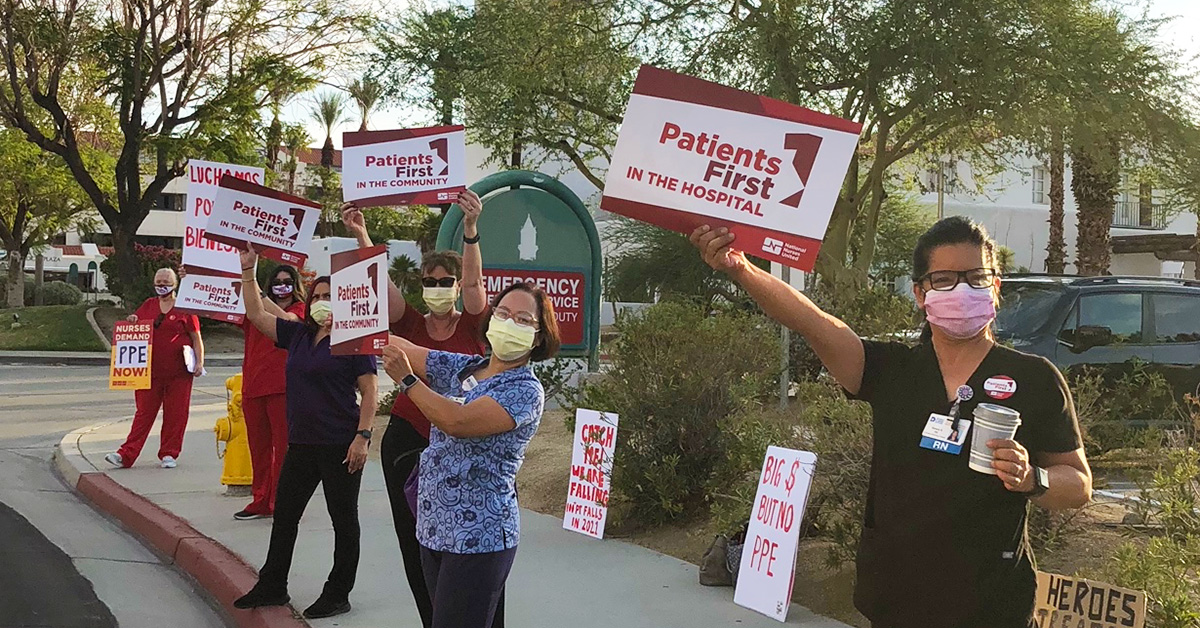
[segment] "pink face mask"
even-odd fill
[[[996,316],[995,304],[991,289],[976,289],[963,282],[950,291],[928,291],[925,295],[925,311],[928,322],[940,329],[952,338],[961,339],[973,338],[992,322]]]

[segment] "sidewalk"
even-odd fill
[[[0,364],[73,365],[110,365],[111,353],[107,351],[93,352],[51,351],[22,351],[0,350]],[[205,364],[209,367],[223,367],[227,366],[240,367],[242,363],[243,354],[239,353],[212,354],[206,355]]]
[[[698,585],[696,566],[622,541],[596,541],[562,530],[558,519],[526,510],[522,512],[522,541],[507,589],[507,624],[520,627],[625,628],[684,628],[728,626],[763,628],[778,626],[778,622],[733,604],[731,588],[712,589]],[[223,412],[223,403],[194,407],[178,470],[157,469],[157,435],[152,436],[135,468],[113,471],[102,460],[104,454],[115,450],[127,432],[128,422],[122,421],[82,430],[64,439],[57,459],[69,483],[75,484],[70,468],[108,478],[182,519],[256,568],[264,561],[271,520],[237,522],[231,515],[245,505],[247,499],[225,497],[219,481],[222,463],[217,459],[211,425]],[[351,614],[311,622],[311,626],[353,628],[419,627],[420,623],[403,572],[379,464],[373,459],[366,467],[361,496],[362,554]],[[303,518],[289,587],[294,606],[302,608],[316,599],[332,561],[332,527],[319,490]],[[817,616],[794,604],[786,624],[816,628],[846,628],[845,624]],[[265,625],[246,621],[247,612],[230,611],[238,625]],[[211,592],[226,606],[221,594]]]

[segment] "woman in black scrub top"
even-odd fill
[[[1000,283],[995,260],[995,244],[981,227],[960,216],[941,220],[919,239],[914,255],[914,294],[929,323],[916,347],[861,339],[843,322],[821,310],[802,294],[747,261],[726,229],[698,228],[690,237],[708,264],[735,279],[769,316],[804,336],[829,372],[851,396],[871,404],[873,417],[874,446],[867,503],[857,562],[856,607],[878,628],[1025,628],[1030,625],[1036,583],[1026,529],[1026,501],[1050,510],[1080,507],[1090,501],[1092,478],[1083,450],[1071,396],[1059,371],[1045,359],[997,345],[992,328]],[[989,440],[994,475],[969,468],[972,411],[982,402],[1019,411],[1022,422],[1013,440]],[[949,435],[956,430],[960,448]]]

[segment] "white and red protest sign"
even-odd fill
[[[1147,598],[1144,592],[1119,587],[1090,580],[1063,576],[1039,571],[1037,575],[1037,587],[1034,612],[1035,625],[1040,628],[1144,628],[1147,612]]]
[[[150,365],[152,346],[153,324],[149,321],[133,322],[118,321],[114,327],[111,356],[109,389],[126,390],[142,390],[151,388],[151,372]]]
[[[585,275],[581,272],[545,271],[539,270],[491,268],[485,267],[483,271],[488,302],[491,303],[496,296],[514,283],[527,282],[533,283],[546,292],[554,307],[556,320],[559,326],[561,342],[565,346],[584,344],[585,281]]]
[[[635,83],[608,173],[600,205],[603,209],[687,234],[702,224],[727,228],[738,237],[733,246],[752,255],[807,271],[811,271],[856,145],[862,125],[787,103],[644,65]]]
[[[303,265],[322,211],[321,204],[226,175],[222,180],[204,237],[242,250],[250,243],[265,257],[298,267]]]
[[[800,530],[815,470],[816,454],[771,446],[767,451],[746,535],[734,598],[735,603],[783,622],[790,606]]]
[[[618,420],[619,415],[578,408],[576,415],[576,424],[568,494],[563,523],[564,529],[581,533],[596,538],[603,538],[607,515]]]
[[[181,279],[175,306],[182,311],[211,319],[239,324],[245,319],[245,309],[242,292],[243,283],[240,275],[233,277],[215,273],[209,274],[202,271],[192,271]]]
[[[388,279],[387,245],[381,244],[373,247],[336,253],[331,256],[332,325],[330,335],[332,355],[373,354],[381,356],[388,339],[389,319],[387,293]]]
[[[456,200],[458,193],[466,189],[465,129],[461,124],[426,128],[352,132],[343,134],[343,198],[364,207],[397,205],[450,203]]]
[[[204,238],[205,229],[213,209],[221,178],[227,175],[257,184],[264,183],[264,168],[251,167],[196,160],[190,160],[188,164],[188,179],[184,245],[181,262],[187,269],[206,269],[237,276],[241,273],[237,249],[230,245]]]

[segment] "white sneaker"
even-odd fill
[[[105,454],[104,460],[114,467],[119,468],[124,468],[122,456],[118,453],[114,453]]]
[[[161,467],[165,469],[172,469],[177,467],[177,462],[173,457],[169,456],[165,456],[161,461]]]

